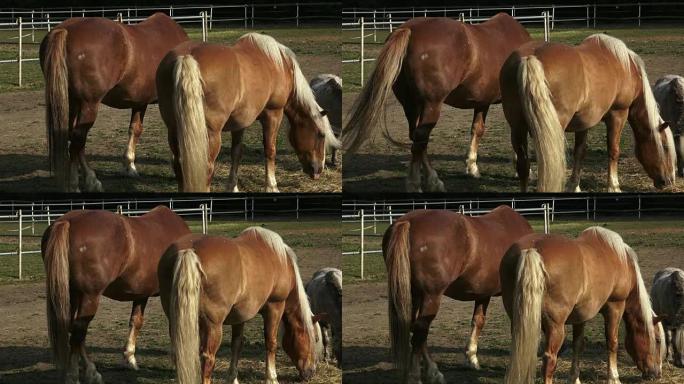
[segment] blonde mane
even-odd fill
[[[645,106],[649,121],[649,127],[657,145],[659,158],[663,159],[666,157],[660,136],[660,132],[659,128],[663,121],[660,115],[659,109],[650,85],[643,60],[633,51],[628,48],[623,41],[608,35],[599,33],[591,35],[584,40],[587,41],[591,39],[596,40],[612,53],[622,65],[628,73],[631,68],[631,62],[638,69],[641,77]],[[674,149],[674,139],[670,130],[666,132],[668,145],[670,149],[668,161],[674,165],[676,162],[676,155]]]
[[[641,316],[649,336],[651,353],[656,353],[656,348],[654,325],[652,320],[653,312],[650,296],[643,280],[638,261],[638,257],[635,251],[628,245],[624,241],[618,233],[602,227],[596,226],[592,226],[583,231],[581,235],[592,234],[613,249],[623,262],[631,262],[635,272]]]
[[[285,58],[289,59],[292,66],[293,76],[293,91],[296,104],[302,108],[315,120],[320,131],[325,137],[326,146],[339,147],[340,143],[334,133],[326,116],[321,115],[322,110],[317,103],[314,95],[297,61],[296,56],[292,50],[278,42],[273,37],[253,32],[242,35],[239,40],[247,39],[275,63],[279,67],[285,69]]]
[[[299,305],[301,319],[308,334],[310,345],[310,351],[315,355],[317,335],[312,320],[313,313],[310,308],[309,300],[302,281],[297,262],[297,257],[294,251],[285,243],[280,235],[275,232],[262,227],[252,226],[243,230],[242,234],[252,233],[254,237],[263,241],[284,261],[288,258],[292,264],[296,282],[296,287]]]

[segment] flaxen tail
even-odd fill
[[[183,185],[183,192],[208,192],[208,132],[205,119],[203,81],[198,63],[190,54],[177,57],[173,70],[174,82],[174,93],[173,98]]]
[[[397,368],[402,372],[402,376],[405,380],[410,364],[410,332],[413,315],[412,310],[411,283],[411,276],[409,256],[410,247],[409,242],[409,235],[410,223],[406,221],[399,221],[393,225],[386,252],[385,259],[388,275],[388,308],[390,331],[391,349]]]
[[[193,249],[186,249],[178,252],[174,270],[170,296],[169,321],[170,333],[175,362],[178,384],[194,384],[200,381],[200,360],[199,353],[200,349],[199,326],[199,306],[203,272],[198,256]]]
[[[67,29],[57,28],[46,36],[47,41],[45,54],[43,59],[42,68],[46,84],[45,91],[46,115],[46,128],[50,168],[58,182],[61,189],[66,190],[68,185],[69,175],[69,161],[68,150],[69,130],[68,117],[69,113],[68,80],[68,71],[66,61],[66,49]]]
[[[398,28],[388,38],[378,57],[376,66],[370,78],[352,107],[351,116],[342,131],[342,138],[343,148],[347,151],[354,152],[372,135],[377,125],[379,118],[384,115],[385,111],[384,105],[401,70],[403,61],[410,38],[411,30],[404,28]],[[385,137],[391,140],[390,136],[386,132]]]
[[[537,357],[537,350],[541,336],[541,325],[542,307],[545,288],[546,273],[541,255],[534,249],[521,250],[518,261],[516,275],[516,283],[514,292],[511,324],[512,340],[511,359],[505,378],[505,384],[533,383],[535,378]]]
[[[518,70],[519,94],[523,113],[528,124],[533,140],[537,157],[538,173],[537,192],[562,192],[564,188],[566,164],[564,127],[561,126],[557,112],[553,103],[551,94],[542,64],[537,57],[532,55],[522,58]]]
[[[71,321],[71,311],[69,281],[69,229],[70,225],[68,221],[56,221],[53,225],[45,247],[43,257],[46,274],[46,303],[49,339],[57,368],[62,369],[68,365],[69,353],[69,332]]]

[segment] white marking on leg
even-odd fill
[[[421,185],[421,166],[419,161],[415,161],[412,159],[409,165],[408,175],[406,181],[406,188],[407,192],[418,192],[418,193],[422,192]]]
[[[135,157],[134,135],[131,131],[129,134],[129,139],[128,144],[126,150],[124,154],[124,164],[125,172],[128,176],[135,177],[139,176],[135,163]]]
[[[426,384],[445,384],[445,380],[443,374],[439,370],[436,363],[431,359],[426,349],[424,349],[423,356],[427,367],[426,372]]]
[[[613,165],[614,164],[610,164],[609,166],[608,183],[609,184],[608,188],[608,192],[621,192],[619,184],[617,169],[617,164]]]
[[[443,182],[439,178],[436,171],[431,165],[426,151],[423,152],[422,159],[422,165],[427,175],[427,183],[426,189],[430,192],[446,192]]]
[[[84,171],[85,177],[85,190],[88,192],[103,192],[102,184],[97,178],[94,170],[90,168],[85,158],[84,152],[82,152],[79,157],[81,167]]]
[[[271,169],[267,167],[266,178],[266,192],[275,192],[275,193],[279,192],[277,185],[274,169]]]
[[[128,367],[134,370],[138,370],[139,368],[136,361],[135,352],[136,348],[135,347],[135,328],[132,324],[129,331],[129,335],[124,353],[123,352],[125,362]]]
[[[466,351],[465,353],[470,367],[479,370],[480,368],[479,361],[477,355],[478,347],[478,343],[476,325],[474,325],[469,340]]]
[[[466,174],[478,178],[481,176],[477,164],[477,152],[475,148],[475,138],[473,137],[467,156],[466,163]]]

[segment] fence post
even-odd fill
[[[596,3],[594,3],[593,8],[593,27],[595,30],[596,26],[597,10],[597,6]]]
[[[641,21],[642,7],[640,1],[638,4],[638,26],[641,27]]]
[[[210,5],[209,26],[209,30],[212,30],[213,28],[213,5],[214,4]]]
[[[32,43],[35,43],[35,32],[34,15],[34,10],[32,10],[31,13],[31,20],[32,38]]]
[[[364,39],[365,41],[364,34],[364,19],[365,18],[361,17],[359,22],[360,22],[361,39],[360,43],[361,45],[360,64],[361,76],[360,85],[363,86],[365,77],[364,76]]]
[[[377,32],[376,15],[376,10],[373,10],[373,31],[374,43],[378,42],[377,41]]]
[[[248,202],[247,198],[244,198],[244,220],[247,221],[248,219]]]
[[[465,23],[465,14],[463,13],[459,13],[459,17],[458,20],[463,23]]]
[[[202,229],[202,233],[206,235],[207,233],[207,205],[205,204],[201,204],[200,207],[201,211]]]
[[[203,12],[200,12],[201,21],[202,31],[202,41],[205,42],[207,41],[206,32],[206,12],[202,11]]]
[[[300,203],[299,199],[299,195],[296,195],[296,218],[298,221],[300,217],[299,213]]]
[[[552,5],[551,23],[551,30],[553,30],[555,26],[555,5]]]
[[[122,23],[123,23],[123,16],[121,12],[120,12],[118,13],[117,14],[117,22]]]
[[[213,222],[213,197],[210,197],[209,217],[209,222]]]
[[[22,212],[20,209],[18,212],[19,231],[18,236],[19,234],[18,245],[18,251],[19,269],[18,273],[19,279],[20,281],[22,278],[22,269],[23,247],[23,217]]]
[[[32,235],[35,235],[35,219],[34,202],[31,202],[31,229]]]
[[[589,28],[590,26],[590,7],[591,6],[587,5],[586,10],[586,27]]]
[[[542,12],[544,28],[544,41],[547,42],[549,41],[549,37],[548,24],[549,26],[548,19],[549,15],[547,11],[543,11],[545,12]]]
[[[248,6],[246,5],[244,5],[244,28],[247,29],[248,17]]]
[[[391,13],[387,16],[389,16],[389,28],[390,34],[391,34],[393,30],[392,21],[392,15]]]
[[[19,87],[22,87],[22,65],[23,63],[22,54],[23,36],[22,38],[23,33],[22,26],[22,19],[20,16],[17,20],[18,24],[19,35],[18,48],[18,68],[19,82],[18,80]]]
[[[393,223],[392,208],[391,204],[389,207],[388,205],[389,213],[389,222],[391,226]]]
[[[638,196],[638,218],[641,219],[642,199],[640,193]]]
[[[49,205],[46,207],[47,217],[47,223],[49,227],[51,224],[50,210],[50,206]]]
[[[299,9],[300,11],[299,3],[296,3],[296,26],[299,27]]]
[[[361,225],[360,236],[360,246],[361,266],[360,272],[361,278],[363,281],[364,277],[364,224],[365,226],[364,219],[364,211],[362,208],[360,211],[360,221]]]
[[[255,9],[255,8],[253,4],[252,3],[251,10],[251,28],[254,28]]]
[[[51,30],[50,21],[50,14],[48,14],[50,13],[46,14],[47,20],[47,28],[48,34]]]
[[[549,207],[548,203],[543,203],[542,206],[544,214],[544,233],[547,234],[549,233],[549,225],[548,221],[549,217]]]

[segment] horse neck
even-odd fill
[[[640,298],[639,290],[638,277],[635,275],[633,287],[625,303],[625,308],[623,318],[628,335],[632,335],[635,333],[643,333],[648,334],[648,325],[644,322],[651,319],[644,319],[642,308],[643,304]]]
[[[642,92],[634,101],[630,107],[628,117],[631,129],[632,129],[636,137],[641,140],[648,140],[653,134],[651,126],[651,121],[646,106],[644,93]]]

